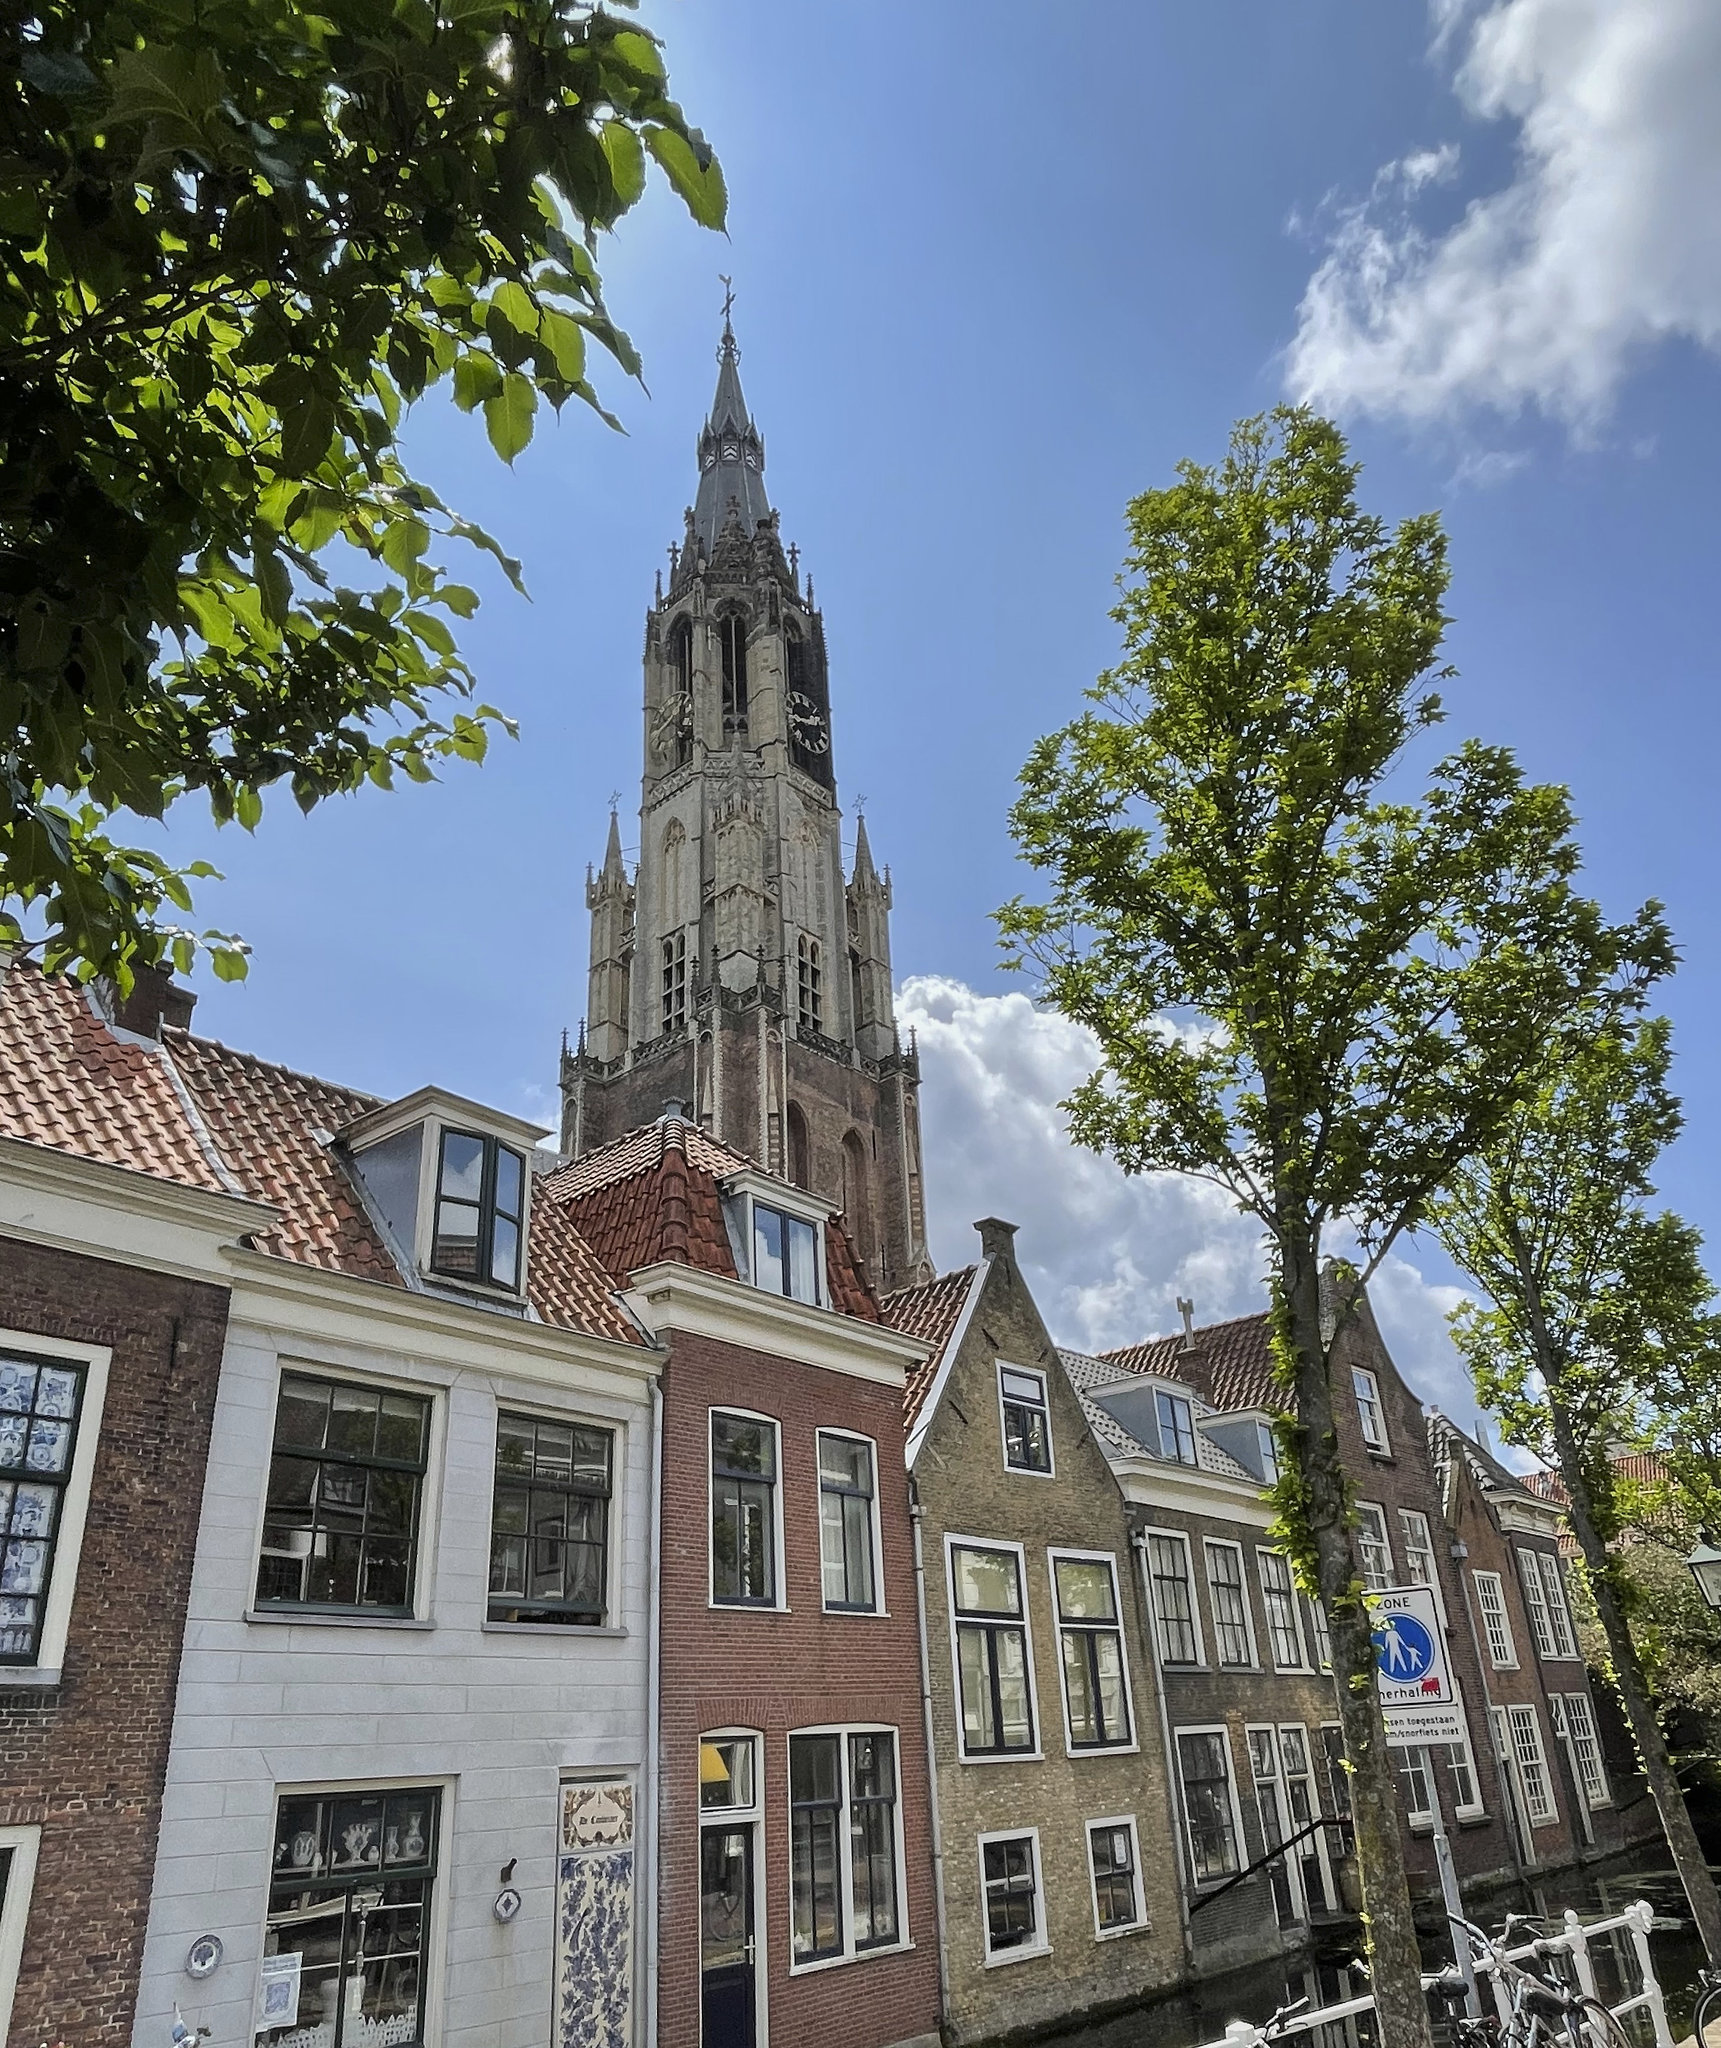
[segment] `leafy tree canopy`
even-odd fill
[[[440,540],[500,550],[407,471],[398,443],[403,406],[443,379],[509,462],[528,443],[538,401],[599,403],[587,366],[594,342],[634,375],[638,358],[604,309],[595,240],[640,198],[653,159],[699,221],[721,227],[726,201],[719,167],[669,94],[658,41],[610,12],[559,0],[27,0],[0,20],[0,946],[38,931],[48,965],[127,976],[133,959],[189,965],[197,940],[167,922],[196,874],[112,837],[116,812],[156,817],[185,792],[203,792],[217,819],[255,826],[266,787],[284,778],[301,806],[400,774],[426,780],[441,757],[481,758],[497,713],[478,703],[450,626],[478,601],[430,559]],[[243,949],[208,933],[218,972],[243,974]]]

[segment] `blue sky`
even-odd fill
[[[366,795],[302,819],[278,796],[253,841],[176,819],[171,839],[226,869],[198,909],[257,948],[248,984],[203,988],[199,1026],[260,1053],[390,1094],[431,1078],[551,1121],[556,1043],[583,1007],[586,861],[600,856],[610,791],[635,836],[642,614],[694,483],[693,442],[711,392],[723,272],[734,274],[744,387],[767,438],[767,484],[817,586],[832,645],[836,771],[846,805],[863,792],[875,853],[894,867],[896,970],[928,1032],[928,1175],[941,1258],[965,1258],[968,1216],[1013,1213],[1070,1337],[1096,1342],[1167,1324],[1177,1288],[1198,1284],[1203,1316],[1246,1308],[1259,1258],[1223,1216],[1164,1191],[1129,1190],[1060,1154],[1049,1104],[1024,1150],[1022,1089],[1063,1087],[1082,1058],[999,977],[989,911],[1021,884],[1003,824],[1015,772],[1033,738],[1064,720],[1116,647],[1109,611],[1126,501],[1185,457],[1216,458],[1233,418],[1305,391],[1344,417],[1381,513],[1443,509],[1454,547],[1448,738],[1498,739],[1576,796],[1591,888],[1621,914],[1652,893],[1667,901],[1685,959],[1670,996],[1690,1125],[1663,1178],[1667,1198],[1716,1235],[1721,1088],[1705,1045],[1721,969],[1714,887],[1717,473],[1721,473],[1721,12],[1700,0],[1444,0],[1430,8],[1355,0],[949,5],[908,11],[757,0],[655,5],[645,18],[665,37],[675,90],[722,155],[732,196],[728,240],[695,230],[659,188],[604,252],[611,304],[643,349],[650,394],[607,380],[626,437],[571,411],[506,471],[472,422],[428,401],[411,424],[419,469],[524,560],[529,605],[494,583],[463,639],[486,696],[521,719],[521,739],[432,789]],[[1398,1278],[1396,1338],[1436,1380],[1448,1374],[1436,1324],[1451,1276],[1418,1250]]]

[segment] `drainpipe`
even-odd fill
[[[1171,1838],[1174,1850],[1180,1922],[1186,1969],[1193,1972],[1193,1944],[1190,1914],[1190,1887],[1185,1862],[1185,1844],[1179,1810],[1176,1775],[1179,1765],[1172,1738],[1162,1664],[1150,1589],[1145,1532],[1134,1528],[1129,1539],[1137,1561],[1139,1596],[1145,1608],[1145,1633],[1151,1682],[1154,1690],[1160,1728]]]
[[[661,1721],[661,1525],[664,1422],[661,1379],[652,1380],[652,1430],[648,1572],[647,1740],[643,1771],[647,1820],[646,1844],[649,1885],[646,1898],[646,1926],[645,2041],[648,2048],[656,2048],[657,2032],[661,1833],[659,1809]]]
[[[930,1670],[922,1530],[922,1509],[915,1484],[910,1478],[910,1503],[921,1684],[929,1794],[929,1807],[937,1932],[938,1973],[941,2021],[948,2021],[950,2006],[949,1960],[946,1921],[943,1853]]]

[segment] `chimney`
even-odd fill
[[[976,1221],[974,1227],[980,1235],[983,1256],[1013,1259],[1013,1242],[1018,1226],[993,1217]]]
[[[110,982],[107,990],[114,1026],[147,1038],[159,1040],[164,1026],[188,1029],[197,995],[173,984],[169,970],[156,966],[135,964],[132,991],[122,999]]]

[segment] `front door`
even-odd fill
[[[754,1828],[750,1825],[705,1828],[701,1835],[701,1991],[703,2048],[755,2048],[755,1940],[753,1854]]]

